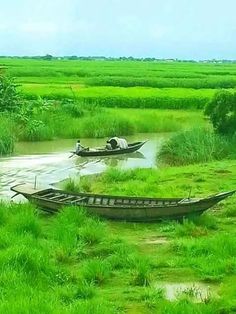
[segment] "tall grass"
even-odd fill
[[[14,149],[15,139],[13,131],[13,124],[10,119],[7,118],[3,116],[0,116],[0,156],[3,155],[8,155],[12,153],[13,153]]]
[[[207,280],[219,280],[224,277],[225,274],[235,275],[236,273],[235,244],[234,237],[230,237],[226,234],[220,234],[210,237],[203,237],[196,239],[186,240],[180,240],[175,241],[173,245],[173,249],[177,255],[181,257],[181,264],[189,265],[195,269],[200,275],[202,279]]]
[[[154,132],[171,132],[181,130],[195,124],[202,125],[206,124],[201,113],[197,111],[180,111],[169,110],[127,109],[103,109],[95,107],[90,110],[85,109],[82,116],[78,115],[76,110],[64,110],[63,104],[50,104],[48,112],[34,114],[23,122],[14,116],[11,120],[0,117],[0,127],[2,130],[0,144],[1,150],[5,153],[10,153],[14,148],[14,140],[35,141],[51,140],[55,138],[108,137],[116,135],[119,136],[131,135],[139,132],[143,133]],[[80,104],[78,109],[81,110]],[[75,103],[71,105],[77,106]]]
[[[235,143],[235,138],[230,139],[222,137],[216,134],[211,130],[203,128],[195,128],[190,130],[179,132],[164,143],[158,156],[162,160],[166,163],[173,165],[184,165],[203,162],[208,162],[214,160],[219,160],[225,158],[236,156]]]
[[[99,285],[100,285],[106,281],[110,276],[111,268],[110,264],[106,261],[104,261],[100,259],[93,259],[85,262],[82,268],[82,278],[86,279],[85,280],[91,284],[92,283]]]

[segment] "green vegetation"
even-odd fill
[[[174,135],[168,140],[164,143],[158,155],[158,159],[162,160],[165,163],[172,165],[184,165],[196,163],[207,162],[214,160],[220,160],[226,158],[236,159],[236,137],[227,138],[214,133],[211,129],[198,128],[194,128],[189,130],[179,132]]]
[[[2,58],[0,62],[1,66],[6,68],[6,73],[14,77],[16,82],[23,86],[17,87],[13,80],[2,76],[2,91],[8,89],[8,93],[2,92],[1,111],[17,111],[11,118],[11,127],[6,125],[7,133],[11,133],[16,140],[35,141],[50,140],[56,138],[102,137],[131,135],[140,132],[168,132],[179,131],[198,124],[203,125],[205,124],[201,113],[196,110],[205,106],[213,96],[217,88],[234,88],[235,65],[223,64],[184,63],[117,61],[76,61],[47,59],[43,60],[15,59]],[[12,149],[3,149],[1,144],[1,154],[11,153]],[[154,108],[147,110],[140,110],[136,108]],[[169,109],[162,112],[155,108]],[[190,109],[193,111],[183,111],[183,109]],[[133,112],[130,108],[134,108]]]
[[[132,109],[99,109],[96,107],[87,108],[83,102],[73,102],[58,104],[54,102],[45,101],[39,99],[36,101],[26,102],[18,109],[17,113],[11,116],[11,119],[7,119],[0,115],[1,126],[5,131],[1,133],[0,138],[4,138],[5,140],[0,141],[0,151],[2,154],[11,153],[13,149],[13,139],[20,141],[36,141],[51,140],[55,138],[79,138],[92,137],[99,138],[103,137],[132,135],[138,132],[148,133],[149,132],[171,132],[187,128],[191,125],[197,124],[203,125],[206,123],[201,112],[193,111],[185,111],[179,110],[178,112],[172,111]],[[9,135],[12,143],[9,150]],[[7,144],[8,150],[3,149]]]
[[[146,87],[133,87],[129,88],[119,87],[83,87],[79,85],[47,84],[25,84],[22,88],[25,98],[30,99],[34,99],[38,96],[49,99],[61,100],[67,98],[71,99],[74,97],[84,102],[89,106],[94,104],[103,107],[140,108],[172,109],[203,109],[205,105],[214,94],[214,90],[210,90],[206,89],[202,90],[198,90],[181,88],[164,88],[162,89]]]
[[[235,196],[218,205],[217,209],[191,221],[185,220],[183,224],[176,222],[167,222],[146,224],[107,222],[86,215],[84,210],[72,207],[64,208],[59,214],[52,216],[39,214],[33,206],[28,204],[0,204],[0,240],[1,246],[0,267],[2,271],[0,275],[2,300],[0,307],[1,311],[16,313],[33,311],[33,313],[93,313],[134,313],[161,313],[215,313],[229,313],[236,307],[235,291],[233,284],[236,275],[235,246],[236,234],[233,227],[235,223]],[[126,171],[110,170],[102,175],[90,177],[90,189],[94,192],[104,192],[116,194],[134,194],[133,186],[139,195],[186,196],[189,185],[194,184],[193,196],[199,196],[233,188],[235,184],[236,165],[235,161],[222,161],[202,165],[172,168],[160,170],[140,169]],[[176,294],[176,299],[171,301],[167,300],[165,287],[168,283],[185,284],[189,286]],[[199,282],[204,286],[205,281],[209,291],[206,296],[197,286]],[[195,297],[200,297],[201,303],[195,303]],[[149,193],[145,188],[149,188]]]
[[[70,179],[62,185],[66,190],[123,195],[170,197],[187,197],[191,188],[191,197],[200,197],[236,188],[236,138],[232,135],[235,131],[235,94],[232,90],[236,85],[236,64],[213,64],[177,62],[83,61],[54,60],[49,54],[44,60],[0,59],[0,66],[6,66],[8,74],[17,79],[2,77],[0,81],[0,155],[13,153],[15,140],[37,141],[58,138],[104,137],[153,132],[177,132],[164,143],[157,159],[157,165],[162,167],[154,169],[139,169],[123,171],[113,168],[100,175],[82,177],[79,181]],[[235,195],[200,217],[185,220],[181,223],[170,221],[148,224],[102,221],[96,217],[91,217],[81,208],[67,207],[57,214],[52,216],[41,214],[30,204],[0,204],[0,293],[1,297],[0,312],[13,313],[66,313],[97,314],[124,313],[131,314],[234,313],[236,306],[236,291],[233,283],[236,277],[236,234],[235,230],[236,216]],[[174,285],[186,287],[174,295],[173,300],[168,299],[168,286]],[[208,102],[205,113],[210,117],[213,129],[201,111]],[[215,94],[218,88],[230,89]],[[209,292],[201,294],[206,286]]]
[[[180,167],[171,167],[156,169],[140,169],[120,170],[116,168],[112,168],[100,175],[95,175],[82,177],[79,183],[74,182],[74,192],[77,187],[77,191],[82,187],[85,192],[86,188],[96,193],[107,193],[115,195],[130,195],[158,197],[187,197],[191,186],[193,187],[192,192],[192,197],[204,196],[219,192],[219,190],[228,190],[235,189],[236,179],[235,180],[236,166],[236,160],[221,160],[223,161],[218,161]],[[74,180],[69,179],[69,188],[66,182],[63,186],[63,188],[70,190],[71,182]],[[204,221],[205,225],[208,222]]]
[[[222,91],[217,93],[216,93],[212,99],[207,105],[205,109],[205,114],[209,116],[212,123],[216,131],[221,134],[232,135],[236,134],[236,92]]]
[[[5,76],[4,76],[0,74],[0,113],[3,112],[12,112],[16,111],[20,104],[20,96],[18,91],[17,90],[17,86],[12,78]]]
[[[155,62],[115,61],[102,61],[42,60],[9,59],[5,58],[0,60],[0,65],[8,68],[7,73],[16,78],[17,82],[22,84],[22,90],[25,97],[32,99],[38,96],[45,97],[49,99],[60,99],[77,97],[89,105],[94,104],[107,107],[181,109],[203,109],[205,105],[213,95],[216,89],[227,88],[234,88],[236,84],[235,76],[236,68],[235,64],[212,64],[181,62]]]
[[[13,130],[12,123],[5,115],[0,115],[0,156],[3,155],[7,155],[13,153],[14,149],[14,145],[15,139],[13,134]]]

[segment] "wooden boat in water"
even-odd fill
[[[13,188],[10,189],[18,194],[21,194],[30,201],[31,201],[44,210],[50,212],[56,212],[64,206],[68,206],[72,205],[82,207],[86,209],[88,213],[96,215],[105,218],[110,219],[130,221],[139,221],[143,222],[170,219],[181,219],[188,216],[201,214],[209,208],[226,198],[234,194],[235,191],[224,192],[204,198],[161,198],[139,197],[117,196],[93,194],[81,193],[71,193],[56,189],[51,188],[47,189],[35,189],[26,184],[22,184],[11,187]]]
[[[132,153],[140,149],[146,142],[147,141],[140,141],[142,142],[137,142],[128,144],[128,148],[122,149],[118,148],[109,150],[104,148],[90,149],[86,150],[82,150],[78,152],[74,152],[75,155],[83,157],[102,156],[120,155],[123,154]]]

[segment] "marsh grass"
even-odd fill
[[[9,155],[13,153],[14,151],[15,137],[13,133],[13,124],[11,120],[2,115],[2,117],[0,114],[0,157],[4,155]]]
[[[51,140],[55,138],[98,138],[115,136],[123,136],[132,135],[138,132],[146,133],[155,132],[173,132],[188,128],[191,125],[204,125],[206,124],[201,113],[196,111],[184,111],[166,110],[120,109],[107,109],[94,106],[88,110],[87,108],[82,116],[64,109],[63,104],[50,102],[45,105],[47,108],[45,112],[37,107],[37,102],[35,101],[34,105],[36,109],[32,111],[29,117],[23,111],[20,116],[20,121],[17,115],[9,119],[0,116],[1,134],[0,147],[3,154],[9,154],[14,151],[14,140],[27,141],[38,141]],[[30,106],[34,106],[30,103],[26,103],[25,107]],[[41,104],[41,107],[45,106]]]
[[[186,296],[185,298],[184,296],[178,300],[172,302],[168,302],[164,301],[159,303],[158,309],[161,314],[174,314],[172,313],[179,314],[185,313],[192,314],[202,314],[221,313],[221,311],[226,311],[226,314],[228,309],[223,306],[222,305],[220,301],[214,301],[204,304],[206,303],[194,303]]]
[[[20,211],[17,207],[13,205],[10,210],[14,212],[14,217],[9,223],[9,229],[17,234],[29,234],[35,237],[36,238],[40,236],[42,232],[41,224],[40,223],[38,217],[37,219],[37,214],[36,209],[32,206],[28,204],[27,204],[23,207],[22,207]]]
[[[209,129],[199,128],[193,128],[193,129],[177,133],[163,144],[158,156],[163,162],[172,165],[185,165],[189,164],[209,162],[215,160],[220,160],[226,158],[232,158],[236,156],[235,143],[235,139],[225,138],[213,133],[213,131]]]
[[[99,221],[97,221],[93,219],[87,219],[86,222],[86,224],[80,228],[77,234],[77,238],[83,242],[84,242],[91,245],[97,244],[104,240],[105,237],[107,232],[103,223]]]
[[[203,236],[207,235],[208,232],[206,228],[200,226],[196,226],[192,221],[184,220],[182,224],[177,224],[175,230],[176,235],[181,237],[184,236],[196,237]]]
[[[205,197],[211,194],[217,193],[221,191],[233,190],[235,186],[234,178],[236,173],[236,164],[234,160],[223,160],[221,161],[213,162],[206,164],[200,164],[190,165],[183,167],[168,167],[157,169],[133,169],[123,170],[115,168],[110,168],[102,174],[87,177],[86,182],[89,180],[89,187],[92,192],[100,194],[131,195],[157,197],[188,197],[191,186],[192,188],[191,197]],[[199,218],[202,224],[211,224],[210,218],[204,215],[204,218]],[[232,202],[232,206],[233,208],[234,197],[232,197],[226,202]],[[85,178],[85,177],[81,177],[80,185]],[[212,223],[215,224],[215,219],[212,217]],[[66,189],[66,182],[63,188]],[[196,224],[198,219],[196,218]]]
[[[78,299],[92,299],[96,294],[96,290],[94,285],[90,283],[90,284],[85,281],[81,281],[83,282],[79,283],[77,290],[76,288],[75,298]]]
[[[134,266],[133,275],[133,284],[139,286],[148,286],[150,285],[151,277],[151,269],[149,261],[144,258],[140,259],[141,258],[134,258],[134,263],[133,268]]]
[[[128,270],[133,268],[135,259],[134,256],[133,248],[122,241],[121,242],[115,243],[109,245],[110,251],[108,255],[107,260],[110,264],[113,270],[119,270],[126,269]]]
[[[178,223],[174,224],[175,228],[175,233],[177,237],[187,236],[194,237],[206,236],[211,230],[218,230],[217,218],[208,214],[204,214],[200,216],[196,216],[188,219],[184,219],[182,223]]]
[[[225,208],[222,213],[222,216],[225,217],[229,218],[232,217],[230,218],[236,217],[236,211],[235,200],[235,196],[233,199],[229,200],[226,201],[227,206]]]
[[[65,184],[67,191],[72,193],[81,192],[80,182],[77,181],[72,178],[69,178],[66,182]]]
[[[88,300],[83,300],[78,302],[74,304],[73,308],[71,311],[72,314],[78,314],[76,313],[85,314],[102,314],[100,313],[107,314],[112,314],[116,313],[118,314],[119,312],[116,308],[112,303],[107,301],[107,302],[103,300],[103,298],[98,299]]]
[[[83,264],[82,269],[82,278],[88,282],[88,283],[93,284],[100,285],[104,283],[110,278],[111,274],[111,267],[110,263],[104,260],[97,258],[89,260],[88,260]]]
[[[81,209],[71,206],[73,207],[68,207],[60,212],[54,220],[54,222],[50,230],[50,236],[56,243],[56,251],[58,260],[62,261],[66,260],[71,257],[75,257],[78,253],[78,249],[83,247],[79,247],[77,234],[79,229],[83,224],[85,222],[86,218],[85,212]]]
[[[35,141],[52,140],[54,137],[55,132],[53,127],[52,124],[52,123],[48,125],[41,120],[29,120],[22,130],[20,134],[19,135],[21,140],[26,141]]]
[[[154,309],[158,308],[159,304],[160,304],[160,300],[163,300],[165,297],[165,292],[162,288],[147,287],[144,291],[141,296],[141,300],[146,304],[148,308]]]
[[[189,265],[198,271],[202,279],[212,281],[217,281],[223,278],[226,274],[234,275],[236,272],[236,266],[235,251],[236,247],[235,242],[233,237],[230,237],[226,234],[219,234],[209,237],[202,237],[197,239],[191,238],[193,239],[175,241],[173,244],[173,251],[175,251],[177,255],[181,257],[182,263],[186,263],[186,265]]]

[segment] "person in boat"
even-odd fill
[[[128,144],[126,140],[121,138],[115,137],[112,138],[107,141],[107,144],[110,144],[112,150],[113,149],[126,149],[128,148]]]
[[[76,152],[79,152],[83,150],[87,150],[89,149],[81,145],[80,140],[78,140],[76,144]]]
[[[112,150],[112,147],[109,141],[110,140],[107,140],[106,147],[105,146],[106,150]]]
[[[127,139],[119,138],[119,148],[122,149],[127,149],[128,148],[128,144],[126,140]]]

